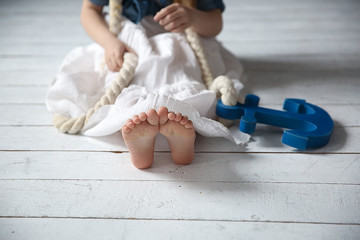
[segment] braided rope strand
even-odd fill
[[[75,134],[81,131],[83,127],[87,122],[92,115],[101,107],[105,105],[114,104],[117,97],[121,92],[124,88],[128,86],[134,75],[137,64],[137,58],[134,54],[130,53],[125,53],[123,66],[119,73],[119,77],[113,81],[106,91],[105,93],[95,105],[94,107],[88,110],[86,114],[84,114],[79,117],[75,118],[71,118],[60,115],[55,115],[53,121],[54,125],[60,132],[64,133]]]
[[[227,76],[221,75],[214,80],[210,89],[211,90],[217,93],[218,98],[220,96],[223,103],[228,106],[232,106],[236,105],[237,101],[236,93],[235,88],[233,83]]]
[[[110,31],[116,35],[116,36],[120,33],[121,29],[122,13],[122,1],[120,0],[110,0],[109,3],[109,18],[110,16],[109,23],[109,27]]]
[[[187,40],[189,43],[194,52],[195,56],[196,56],[200,66],[202,73],[202,77],[204,82],[208,89],[210,89],[214,78],[213,77],[209,64],[206,58],[205,53],[200,40],[199,36],[193,29],[189,28],[188,27],[185,31],[186,36]]]
[[[222,76],[217,77],[214,81],[210,89],[211,90],[215,92],[216,92],[217,96],[220,97],[224,105],[230,106],[234,106],[237,104],[237,100],[235,88],[233,82],[226,76],[222,75]],[[227,127],[231,127],[232,126],[234,121],[218,117],[218,119],[217,120],[225,126]]]

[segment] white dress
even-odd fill
[[[127,88],[123,90],[117,98],[115,104],[103,106],[94,113],[82,130],[81,134],[92,136],[105,136],[119,131],[125,122],[135,114],[138,114],[152,108],[157,109],[161,106],[167,107],[170,111],[179,112],[189,117],[193,122],[195,130],[202,135],[212,137],[224,137],[237,144],[244,143],[249,140],[249,136],[240,132],[236,127],[230,130],[217,121],[211,120],[215,117],[216,97],[214,92],[207,90],[201,78],[201,71],[196,58],[186,39],[184,34],[170,33],[166,32],[150,17],[146,17],[137,25],[128,20],[124,19],[122,23],[122,30],[118,37],[138,54],[138,63],[133,80]],[[101,67],[104,60],[104,52],[102,47],[95,43],[84,47],[77,47],[68,54],[64,60],[58,73],[52,82],[46,98],[47,109],[53,114],[58,114],[73,118],[82,115],[98,101],[114,78],[118,74]],[[233,82],[238,93],[243,86],[240,80],[243,73],[243,69],[239,61],[229,52],[225,49],[214,39],[205,39],[201,39],[210,66],[214,76],[227,75]]]

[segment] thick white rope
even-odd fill
[[[219,76],[214,80],[213,76],[202,45],[199,35],[195,31],[190,28],[185,30],[186,37],[198,60],[200,67],[202,71],[202,77],[204,82],[209,90],[215,91],[219,99],[220,96],[222,101],[225,105],[231,106],[235,106],[237,102],[237,98],[235,88],[233,83],[227,76],[223,75]],[[219,122],[228,127],[232,125],[233,121],[221,118],[217,118]]]
[[[106,91],[105,93],[95,105],[95,106],[87,111],[87,113],[75,118],[70,118],[65,116],[59,115],[54,116],[53,122],[55,126],[60,131],[64,133],[75,134],[81,131],[84,126],[87,122],[90,117],[101,107],[105,105],[114,104],[115,100],[122,90],[128,86],[130,82],[133,78],[137,64],[137,56],[132,53],[124,53],[124,61],[117,78],[113,81]],[[121,11],[122,9],[121,0],[110,0],[110,16],[109,27],[111,32],[117,36],[121,30]]]
[[[205,53],[201,43],[199,35],[191,28],[187,28],[185,31],[186,37],[199,63],[202,73],[202,78],[204,82],[208,89],[210,89],[214,78],[213,77],[209,64],[205,55]]]
[[[109,18],[110,16],[109,23],[109,30],[117,36],[120,33],[122,25],[121,26],[122,18],[122,0],[110,0],[109,3]]]
[[[231,106],[233,106],[237,104],[237,98],[236,93],[233,82],[226,76],[222,75],[218,77],[213,81],[213,82],[210,89],[211,90],[217,93],[217,96],[220,97],[224,105]]]

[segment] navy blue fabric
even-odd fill
[[[169,5],[172,3],[172,0],[123,0],[123,10],[122,15],[123,15],[133,22],[136,23],[140,22],[142,18],[148,15],[155,15],[160,9]],[[222,0],[196,0],[198,10],[207,11],[215,9],[219,9],[224,12],[225,7]],[[104,6],[109,4],[109,0],[89,0],[94,4],[98,6]]]
[[[225,10],[225,6],[222,0],[198,0],[196,1],[197,7],[197,9],[204,11],[207,11],[215,9],[219,9],[223,12]]]

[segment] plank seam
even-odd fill
[[[40,179],[42,178],[36,179],[26,179],[22,178],[16,179],[9,178],[7,179],[0,179],[0,181],[37,181],[60,182],[72,182],[70,181],[77,182],[133,182],[154,182],[177,183],[206,183],[239,184],[284,184],[293,185],[291,184],[300,185],[327,185],[356,186],[360,186],[360,183],[340,183],[332,182],[328,183],[308,182],[269,182],[263,181],[265,182],[249,181],[218,181],[210,180],[212,181],[188,180],[168,180],[170,179],[162,180],[147,180],[119,179]]]
[[[259,221],[261,220],[256,221],[252,220],[237,220],[215,219],[185,219],[155,218],[134,218],[100,217],[71,217],[49,216],[0,216],[0,219],[4,219],[8,218],[15,219],[27,219],[31,218],[36,219],[70,219],[93,220],[118,220],[141,221],[177,221],[200,222],[223,222],[246,223],[268,223],[291,224],[308,224],[331,225],[341,225],[360,226],[360,223],[352,223],[330,222],[317,222],[295,221],[281,221],[267,220]]]

